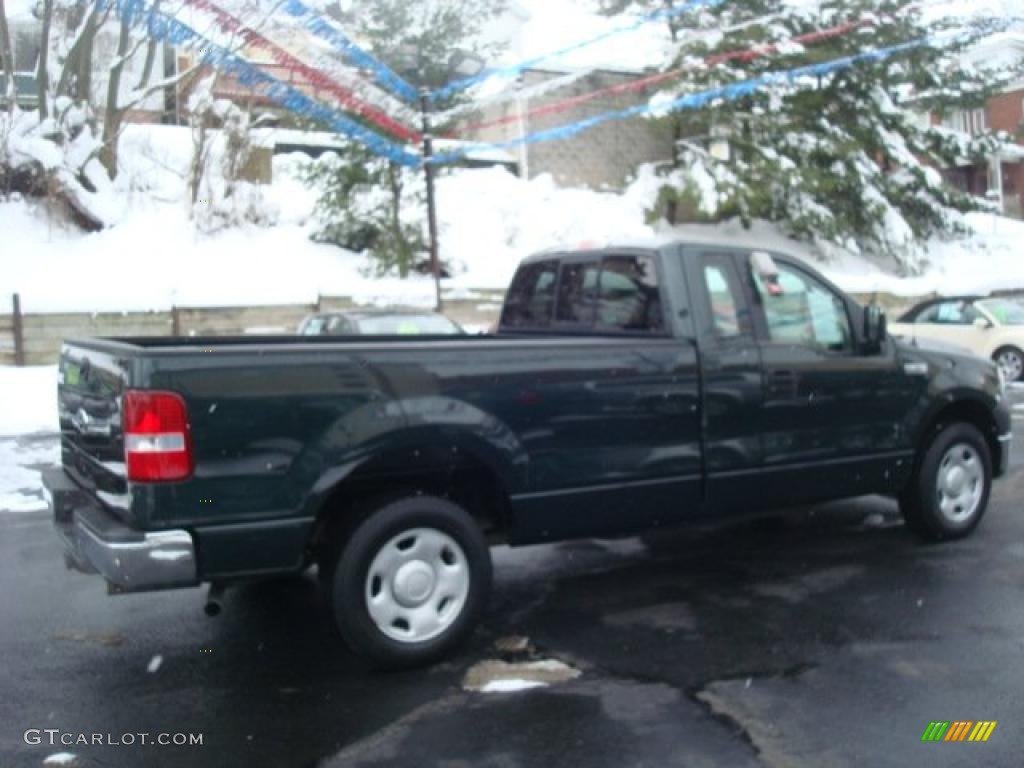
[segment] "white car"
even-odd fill
[[[1024,373],[1024,305],[1010,299],[970,297],[947,297],[926,302],[916,306],[889,327],[893,335],[940,341],[952,344],[994,361],[998,364],[1008,382],[1019,381]]]

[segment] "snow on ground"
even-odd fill
[[[513,679],[501,679],[488,682],[478,690],[483,693],[504,693],[515,692],[540,687],[547,687],[548,684],[543,682],[511,678]]]
[[[53,222],[41,207],[25,201],[0,203],[0,231],[4,231],[0,295],[19,292],[25,312],[158,310],[178,306],[218,306],[315,302],[318,294],[352,296],[364,303],[404,303],[430,305],[434,296],[429,277],[375,279],[364,256],[309,241],[316,195],[299,180],[300,168],[309,160],[300,154],[274,157],[274,183],[265,189],[266,204],[277,211],[277,226],[240,228],[211,235],[197,234],[183,201],[190,142],[187,128],[132,125],[127,127],[122,154],[125,166],[115,185],[126,203],[119,225],[87,236]],[[557,188],[550,176],[523,182],[505,170],[461,170],[439,180],[442,256],[461,269],[446,287],[457,296],[475,289],[504,289],[522,256],[556,243],[575,243],[588,239],[649,234],[640,201],[614,194]]]
[[[42,498],[40,468],[60,463],[59,442],[53,437],[58,431],[56,402],[57,366],[19,368],[0,366],[0,510],[15,512],[32,512],[44,510],[48,507]]]
[[[309,240],[315,195],[299,178],[305,155],[282,155],[274,158],[274,183],[264,189],[267,207],[276,211],[277,226],[240,228],[211,235],[197,234],[183,201],[191,145],[187,127],[128,125],[122,151],[125,166],[115,185],[125,205],[120,224],[87,236],[54,223],[39,206],[23,201],[0,203],[0,224],[5,246],[0,257],[0,296],[20,292],[25,312],[158,310],[170,307],[313,303],[318,294],[351,296],[362,303],[430,305],[434,299],[431,281],[425,276],[374,278],[365,257]],[[660,233],[645,223],[645,206],[658,180],[646,166],[623,194],[558,187],[548,175],[525,181],[500,168],[460,170],[438,179],[442,257],[457,269],[445,288],[453,297],[484,289],[504,290],[521,258],[544,248],[647,239]],[[849,254],[819,266],[842,287],[855,292],[885,291],[910,297],[930,293],[985,292],[995,288],[1024,288],[1024,259],[1017,258],[1018,244],[1024,240],[1024,223],[975,215],[978,234],[965,240],[933,243],[929,256],[931,264],[924,277],[902,279],[893,274],[892,267]],[[731,224],[684,228],[660,235],[699,232],[725,240],[775,247],[817,259],[808,247],[791,241],[766,224],[756,224],[751,233]]]
[[[42,496],[42,487],[39,469],[60,463],[59,445],[55,439],[50,438],[43,440],[19,440],[0,438],[0,510],[11,512],[34,512],[46,510],[47,505]]]
[[[37,433],[56,434],[59,430],[56,402],[57,382],[57,366],[40,366],[20,368],[0,365],[0,437]]]

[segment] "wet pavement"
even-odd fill
[[[426,671],[376,674],[342,648],[329,624],[313,575],[229,590],[221,617],[205,618],[200,589],[108,598],[99,579],[64,571],[58,542],[44,513],[0,514],[0,766],[38,766],[55,753],[75,753],[78,766],[634,766],[1017,766],[1024,743],[1024,476],[1017,462],[1011,476],[998,483],[987,518],[972,539],[938,546],[921,544],[902,526],[892,502],[873,498],[824,507],[780,520],[613,542],[589,541],[519,550],[496,549],[495,592],[484,625],[458,657]],[[28,729],[93,734],[118,742],[125,734],[202,733],[202,746],[74,745],[25,744]],[[919,738],[931,720],[999,721],[988,743],[922,743]],[[519,662],[535,669],[519,675],[547,686],[500,685],[485,693],[488,669],[516,679]],[[1024,421],[1014,420],[1020,446]]]

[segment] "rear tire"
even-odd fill
[[[993,356],[993,360],[1003,372],[1005,380],[1009,383],[1018,382],[1024,375],[1024,352],[1017,348],[1012,346],[1007,346],[999,349]]]
[[[908,527],[926,541],[943,541],[966,537],[977,527],[986,512],[992,485],[992,468],[990,451],[987,442],[977,428],[967,423],[953,423],[938,431],[920,458],[911,482],[900,498],[900,507]]]
[[[329,604],[338,630],[351,650],[385,668],[401,668],[429,664],[448,654],[470,636],[484,613],[489,593],[492,569],[489,548],[480,528],[466,510],[446,500],[427,496],[414,496],[384,503],[365,517],[336,549],[326,580]]]

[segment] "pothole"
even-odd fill
[[[528,638],[519,636],[500,638],[495,644],[495,648],[504,658],[484,660],[474,665],[467,671],[462,684],[465,690],[484,693],[507,693],[543,687],[566,682],[581,676],[579,670],[560,660],[549,658],[535,658],[536,650]]]

